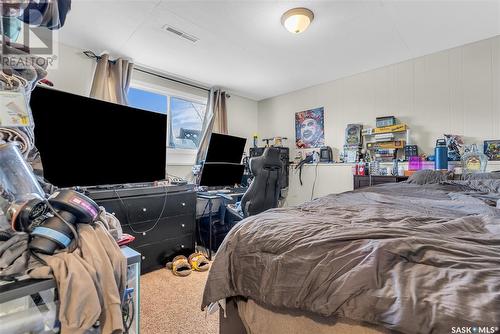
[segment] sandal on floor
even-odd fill
[[[191,274],[192,268],[188,261],[188,260],[185,256],[181,255],[175,257],[172,261],[173,262],[168,262],[166,266],[168,268],[166,269],[171,269],[173,274],[177,276],[185,277]]]
[[[193,269],[194,270],[202,272],[202,271],[206,271],[210,268],[210,263],[203,253],[199,252],[198,252],[191,254],[188,259],[189,263]]]

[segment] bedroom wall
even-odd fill
[[[91,84],[95,67],[95,63],[81,53],[83,50],[62,44],[59,44],[58,65],[56,68],[49,68],[48,71],[47,79],[54,83],[54,88],[64,91],[89,97]]]
[[[294,113],[312,108],[324,106],[325,110],[325,138],[326,144],[338,149],[343,146],[345,126],[349,123],[360,123],[366,126],[374,126],[376,116],[393,115],[410,126],[412,141],[420,146],[423,152],[432,153],[436,138],[442,137],[443,133],[451,133],[464,135],[467,141],[480,143],[485,139],[500,139],[500,36],[381,68],[265,100],[259,102],[259,136],[266,137],[279,135],[291,138],[290,145],[294,147]]]
[[[228,128],[229,134],[236,136],[247,138],[246,147],[246,153],[253,142],[253,135],[257,133],[258,125],[258,104],[256,101],[252,100],[232,94],[230,94],[230,98],[226,99],[226,104],[228,112]]]
[[[345,126],[350,123],[360,123],[367,127],[375,126],[375,117],[393,115],[410,126],[412,142],[419,145],[421,152],[432,154],[436,138],[441,137],[445,133],[463,134],[467,143],[475,142],[482,145],[484,139],[500,139],[500,36],[496,37],[340,79],[259,102],[258,128],[260,137],[284,136],[289,138],[289,145],[294,153],[294,116],[295,112],[323,106],[325,110],[325,142],[337,152],[343,146]],[[351,167],[345,165],[343,170],[327,166],[319,168],[315,193],[313,197],[352,189],[352,179],[349,175]],[[316,170],[312,167],[306,167],[303,178],[309,180],[301,187],[298,183],[298,176],[293,174],[289,195],[289,204],[297,204],[309,199]]]

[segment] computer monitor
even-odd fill
[[[233,163],[240,164],[242,160],[246,142],[246,138],[243,138],[234,136],[215,133],[212,133],[206,155],[205,159],[205,163]]]
[[[216,187],[233,186],[241,183],[244,171],[244,167],[241,163],[246,142],[245,138],[214,133],[211,136],[204,163],[201,171],[201,175],[199,185],[210,187]]]

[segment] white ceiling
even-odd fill
[[[65,44],[98,52],[106,50],[114,54],[133,58],[136,63],[167,73],[211,86],[216,85],[252,99],[259,100],[416,57],[494,36],[500,34],[500,0],[438,1],[423,0],[313,1],[234,1],[100,0],[73,0],[72,10],[58,38]],[[288,9],[301,6],[308,7],[316,16],[308,30],[298,35],[292,35],[280,25],[280,16]],[[200,38],[195,44],[161,29],[166,24]]]

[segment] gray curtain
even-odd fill
[[[96,69],[94,75],[90,96],[91,97],[110,102],[126,105],[128,104],[127,97],[128,89],[130,84],[130,80],[133,68],[133,63],[127,60],[119,58],[111,62],[108,54],[103,54],[98,60]]]
[[[219,89],[217,90],[211,89],[209,93],[208,106],[207,112],[205,114],[203,125],[203,133],[197,153],[196,164],[200,164],[205,158],[205,157],[212,132],[223,134],[228,134],[227,122],[226,93]]]

